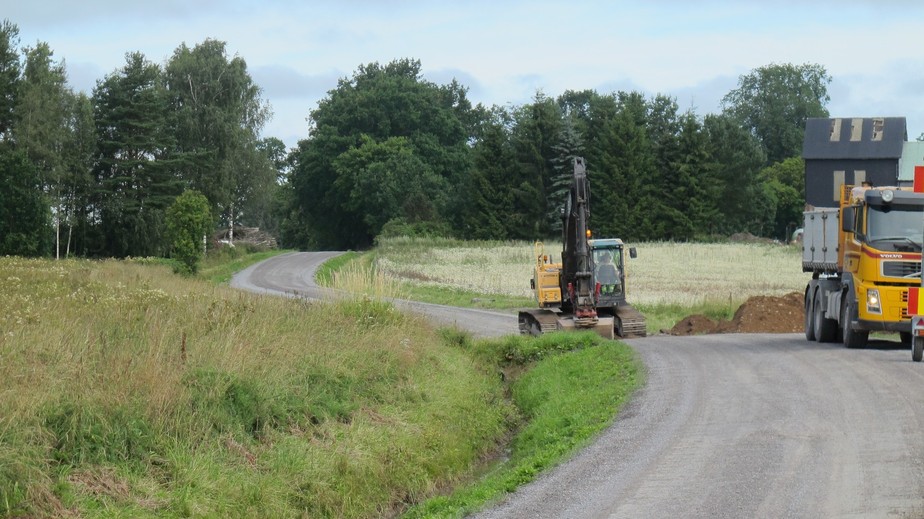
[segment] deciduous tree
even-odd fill
[[[182,173],[186,183],[206,196],[211,203],[213,211],[232,227],[250,193],[255,193],[267,180],[266,163],[257,149],[259,134],[270,114],[269,106],[261,97],[261,89],[251,78],[245,61],[241,56],[228,57],[225,42],[208,39],[192,48],[182,44],[174,52],[164,70],[177,142],[178,158],[183,161]]]
[[[766,156],[767,165],[801,155],[806,117],[828,117],[827,103],[830,99],[826,88],[831,79],[824,66],[817,64],[794,65],[787,63],[769,65],[759,68],[739,77],[738,87],[724,96],[722,103],[725,112],[731,115],[753,135],[757,138]]]
[[[347,174],[346,168],[359,164],[370,164],[363,160],[402,141],[401,162],[416,169],[404,174],[418,177],[421,186],[457,186],[464,184],[470,161],[468,142],[475,123],[459,114],[467,114],[468,106],[464,90],[456,83],[440,86],[421,79],[420,61],[403,59],[382,66],[377,63],[362,66],[349,78],[343,78],[311,114],[311,136],[300,144],[295,156],[292,180],[297,207],[294,212],[310,227],[311,243],[301,243],[302,247],[356,247],[371,244],[377,224],[369,225],[376,217],[365,212],[353,201],[356,186],[349,184],[368,176]],[[442,208],[447,192],[441,187],[439,191],[426,191],[416,200],[431,204],[434,210],[433,217],[442,220],[448,219]],[[365,170],[381,173],[393,166],[376,167]],[[383,148],[385,142],[393,138],[403,138]],[[430,174],[442,180],[437,184],[428,178]],[[347,158],[337,161],[345,153]]]

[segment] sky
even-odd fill
[[[280,137],[290,148],[308,136],[308,113],[337,86],[338,79],[350,77],[360,65],[409,58],[421,60],[423,79],[443,85],[455,79],[468,88],[468,98],[475,104],[508,106],[529,103],[539,91],[554,98],[567,90],[638,91],[650,96],[664,94],[675,98],[682,112],[691,109],[700,116],[721,111],[721,98],[737,86],[740,76],[772,63],[821,64],[831,77],[828,107],[832,117],[905,116],[911,141],[924,132],[924,3],[917,0],[869,0],[607,1],[361,0],[321,1],[164,0],[143,2],[128,0],[0,0],[0,15],[18,26],[23,47],[47,41],[57,60],[64,60],[71,88],[91,94],[97,81],[125,66],[125,53],[140,51],[151,61],[163,65],[181,44],[193,47],[209,38],[225,41],[229,55],[242,57],[274,114],[263,130],[264,137]]]

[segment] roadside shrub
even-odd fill
[[[195,190],[187,190],[177,198],[167,210],[166,218],[168,237],[172,250],[172,256],[181,262],[185,271],[195,273],[199,262],[204,255],[203,238],[208,232],[212,224],[210,213],[209,203],[205,196]]]
[[[377,242],[380,238],[409,237],[446,238],[452,237],[452,232],[450,226],[444,222],[433,221],[431,220],[410,222],[404,218],[394,218],[384,224],[376,240]]]

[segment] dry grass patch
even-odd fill
[[[645,306],[676,305],[691,307],[711,302],[720,302],[737,306],[749,297],[757,295],[779,295],[803,290],[810,276],[801,272],[801,251],[795,247],[770,244],[738,243],[714,243],[708,244],[653,242],[630,244],[638,249],[639,258],[628,261],[628,297],[633,304]],[[382,241],[378,250],[377,266],[381,271],[409,283],[453,289],[465,289],[489,293],[528,297],[532,295],[529,285],[534,262],[532,242],[465,242],[446,240],[396,238]],[[556,261],[560,259],[561,243],[548,242],[544,248]]]

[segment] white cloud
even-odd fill
[[[569,89],[630,90],[674,96],[683,110],[692,106],[700,115],[715,111],[722,96],[736,86],[739,75],[772,62],[821,63],[835,79],[831,86],[831,113],[844,116],[883,114],[908,116],[909,137],[924,132],[924,115],[920,85],[924,80],[918,35],[924,4],[910,0],[886,3],[869,0],[804,2],[795,0],[690,2],[667,0],[646,3],[536,0],[451,2],[347,0],[326,2],[214,0],[143,2],[92,0],[77,3],[63,1],[9,2],[3,15],[20,26],[23,44],[47,41],[59,59],[65,58],[72,85],[90,91],[97,80],[123,65],[125,52],[142,51],[152,62],[163,63],[182,42],[193,45],[211,37],[227,42],[228,53],[242,56],[276,113],[265,133],[283,138],[290,146],[308,134],[304,118],[340,77],[351,75],[360,64],[408,57],[420,59],[425,78],[444,85],[454,77],[470,89],[469,99],[489,105],[528,102],[538,89],[554,97]]]

